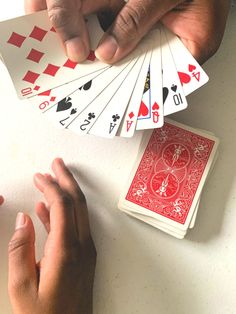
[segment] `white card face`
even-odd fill
[[[59,38],[49,22],[47,10],[1,22],[0,23],[0,44],[2,57],[11,77],[18,95],[21,98],[27,98],[56,87],[95,71],[102,68],[107,67],[107,64],[101,62],[96,59],[93,51],[96,47],[103,33],[96,16],[89,16],[87,24],[91,41],[91,52],[87,60],[81,64],[74,63],[67,58]]]
[[[150,50],[150,43],[149,38],[146,39],[141,41],[136,50],[124,59],[112,66],[107,69],[103,69],[105,71],[98,75],[93,79],[88,80],[84,85],[79,87],[79,89],[77,85],[77,90],[60,101],[44,111],[45,116],[49,118],[56,125],[61,128],[65,128],[69,125],[91,104],[95,101],[100,94],[107,89],[104,97],[108,97],[107,101],[103,100],[102,103],[107,104],[111,98],[117,88],[114,88],[115,85],[111,85],[111,82],[134,60],[134,64],[143,52]],[[88,131],[92,125],[93,118],[88,125],[86,129]],[[101,97],[99,97],[99,101],[101,102]],[[93,75],[96,73],[92,73],[92,77]],[[97,106],[101,107],[101,104]],[[73,122],[73,123],[75,127],[75,123]]]
[[[111,100],[106,107],[99,117],[99,118],[89,132],[89,134],[100,136],[108,138],[113,138],[116,134],[123,117],[124,113],[134,88],[138,76],[146,54],[142,54],[139,58],[130,71],[118,90],[113,96]]]
[[[136,128],[137,130],[157,128],[162,126],[164,122],[163,98],[162,89],[162,66],[161,59],[160,36],[160,29],[156,29],[152,32],[155,32],[155,38],[154,36],[155,43],[159,44],[153,48],[152,54],[149,67],[149,74],[146,81],[144,92],[140,107],[139,112]]]
[[[167,29],[163,27],[164,33],[165,31],[166,36],[177,70],[183,89],[185,96],[186,96],[193,92],[200,87],[208,82],[209,78],[207,75],[182,42],[179,38]]]
[[[105,68],[92,73],[82,77],[80,79],[72,81],[63,85],[47,91],[30,98],[28,98],[28,100],[32,105],[34,107],[38,110],[42,112],[43,112],[49,109],[59,102],[73,93],[83,85],[92,80],[96,77],[105,72],[108,68]],[[89,89],[89,85],[85,86],[86,91],[87,90]]]
[[[97,119],[98,119],[103,111],[111,100],[113,96],[118,90],[132,69],[134,65],[137,61],[137,59],[134,59],[124,68],[114,80],[110,83],[109,88],[107,88],[94,99],[85,109],[75,116],[75,117],[67,126],[68,129],[71,130],[80,135],[86,134],[92,127]]]
[[[163,95],[164,113],[164,117],[171,114],[182,110],[187,108],[187,103],[186,98],[184,94],[182,86],[179,79],[174,61],[163,29],[161,29],[161,41],[162,59],[163,81]]]
[[[62,99],[57,103],[53,105],[48,109],[44,110],[44,114],[48,119],[52,121],[54,125],[60,128],[65,128],[75,117],[93,102],[100,93],[108,87],[110,87],[110,84],[129,63],[121,63],[117,65],[112,67],[107,70],[105,70],[102,74],[98,75],[93,79],[93,73],[88,76],[85,83],[81,86],[77,86],[76,91]],[[109,92],[112,93],[112,91]]]
[[[140,71],[132,94],[127,107],[122,123],[118,132],[120,137],[131,137],[134,135],[140,104],[142,98],[143,92],[144,87],[148,70],[151,56],[151,51],[150,51],[146,53],[145,58],[143,62],[142,67]]]

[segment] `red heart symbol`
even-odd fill
[[[138,112],[138,117],[143,116],[149,115],[148,114],[148,110],[149,112],[148,108],[143,101],[142,101],[140,105],[139,114]]]
[[[158,110],[159,109],[159,105],[155,102],[152,107],[153,110]]]
[[[194,71],[196,68],[196,66],[189,64],[189,67],[188,68],[190,72]]]
[[[186,74],[188,73],[178,72],[179,77],[182,85],[185,84],[189,83],[191,79],[190,75]]]

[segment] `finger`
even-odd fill
[[[72,0],[62,1],[64,0],[47,0],[47,6],[48,10],[49,18],[55,28],[61,39],[65,47],[68,58],[75,62],[80,62],[85,60],[89,54],[90,48],[88,32],[85,23],[82,13],[81,8],[81,1],[79,0],[76,1]]]
[[[52,168],[58,181],[59,186],[65,191],[70,194],[73,199],[76,206],[76,212],[75,210],[76,217],[77,227],[79,238],[81,242],[89,238],[90,234],[89,221],[86,200],[83,193],[80,188],[77,182],[71,173],[65,165],[62,159],[56,158],[52,164]]]
[[[97,58],[105,62],[110,63],[116,62],[124,57],[135,48],[138,43],[142,38],[161,17],[167,12],[175,7],[179,3],[183,1],[177,0],[173,1],[173,0],[160,1],[154,0],[129,0],[129,1],[120,12],[112,25],[101,40],[95,52]]]
[[[35,249],[34,245],[35,241],[35,234],[33,225],[32,221],[29,216],[28,216],[23,213],[18,213],[16,221],[15,231],[9,243],[9,275],[8,284],[9,294],[13,305],[18,306],[20,303],[22,307],[27,306],[27,302],[29,302],[29,298],[34,296],[37,292],[38,281],[37,278],[37,272],[35,258]]]
[[[45,10],[47,8],[46,1],[47,0],[25,0],[24,2],[25,12],[28,14],[38,11]]]
[[[45,203],[41,202],[40,202],[36,205],[35,210],[40,220],[43,224],[45,228],[48,233],[50,232],[50,216],[49,211],[46,206]]]
[[[0,205],[2,205],[3,204],[4,200],[3,196],[0,195]]]
[[[43,193],[48,205],[48,208],[50,212],[50,230],[55,237],[54,241],[55,240],[58,244],[66,246],[70,246],[77,242],[77,235],[75,218],[74,209],[75,206],[71,197],[62,190],[56,182],[50,181],[41,174],[37,173],[34,177],[34,182],[37,188]]]

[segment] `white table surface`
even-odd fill
[[[37,112],[27,104],[18,100],[6,69],[0,64],[0,148],[0,192],[6,197],[6,202],[0,209],[0,314],[11,313],[7,293],[7,245],[13,231],[16,213],[23,210],[32,216],[36,227],[37,237],[37,254],[39,258],[47,235],[34,213],[34,203],[42,198],[32,185],[32,175],[38,171],[48,172],[53,157],[60,156],[75,169],[88,201],[93,236],[96,244],[98,255],[94,293],[94,313],[101,314],[189,314],[221,314],[236,313],[236,159],[236,147],[235,143],[236,131],[236,7],[230,13],[224,40],[217,54],[206,63],[205,68],[210,77],[210,82],[188,98],[189,106],[186,110],[171,117],[195,128],[201,128],[215,133],[221,140],[219,158],[203,192],[195,228],[187,236],[184,240],[178,240],[156,229],[128,217],[117,209],[116,205],[123,185],[136,156],[141,137],[141,132],[129,140],[118,138],[110,140],[88,136],[80,137],[67,131],[56,129]],[[5,1],[0,11],[0,20],[23,14],[23,1]]]

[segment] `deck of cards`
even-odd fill
[[[213,166],[217,156],[218,139],[214,136],[204,131],[191,128],[179,123],[167,120],[163,127],[145,134],[142,142],[140,151],[126,186],[120,198],[118,206],[120,210],[179,239],[184,238],[188,229],[194,227],[198,209],[201,193],[205,182]]]
[[[112,66],[101,62],[96,59],[94,52],[104,32],[101,27],[95,15],[87,17],[86,21],[91,41],[91,51],[86,62],[78,64],[68,59],[55,30],[49,22],[47,11],[42,11],[36,13],[0,22],[0,49],[1,59],[7,68],[11,77],[17,93],[20,99],[28,99],[33,106],[60,128],[65,128],[73,131],[80,135],[87,134],[109,138],[116,136],[132,137],[136,130],[163,128],[164,117],[187,108],[186,96],[205,84],[209,80],[207,75],[183,44],[179,38],[161,25],[158,25],[147,34],[132,53],[123,60]]]

